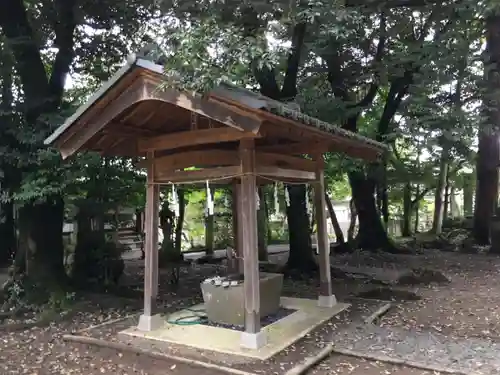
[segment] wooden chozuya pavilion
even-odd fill
[[[232,183],[237,199],[236,249],[243,262],[245,306],[245,330],[242,334],[241,344],[249,348],[257,348],[265,345],[266,339],[260,323],[259,300],[259,270],[257,244],[256,187],[258,183],[272,182],[276,180],[310,183],[314,186],[314,200],[317,224],[320,271],[319,306],[330,307],[337,303],[332,290],[325,208],[323,152],[336,152],[367,160],[374,160],[386,151],[385,145],[310,117],[284,104],[250,91],[224,83],[205,95],[158,88],[164,83],[163,67],[152,62],[134,55],[110,80],[44,142],[56,147],[64,159],[82,150],[94,151],[109,156],[143,156],[147,165],[147,197],[145,221],[145,254],[144,309],[137,329],[150,332],[164,322],[155,312],[155,302],[158,292],[158,238],[159,188],[161,184],[216,180],[217,182]],[[184,170],[194,166],[202,169]]]

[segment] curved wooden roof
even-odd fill
[[[207,148],[228,151],[237,149],[239,140],[250,137],[256,139],[256,151],[290,155],[323,152],[338,152],[348,156],[368,160],[374,160],[386,151],[386,146],[380,143],[303,114],[286,105],[250,91],[227,84],[220,85],[205,96],[160,87],[165,85],[162,66],[143,59],[133,58],[121,69],[95,94],[47,139],[44,143],[58,147],[64,159],[81,150],[89,150],[112,156],[144,156],[150,151],[166,155],[181,152],[201,151]]]

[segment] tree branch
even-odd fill
[[[35,118],[39,115],[33,111],[37,112],[40,107],[44,105],[49,86],[47,75],[41,56],[39,49],[34,39],[33,32],[24,4],[23,0],[3,0],[0,4],[0,25],[7,40],[7,42],[17,62],[16,69],[19,73],[25,96],[26,110],[29,118]]]
[[[412,207],[422,199],[424,198],[427,193],[436,188],[436,183],[432,184],[431,185],[431,186],[425,189],[418,195],[413,199],[411,203]],[[449,174],[455,174],[462,167],[465,162],[466,161],[462,160],[457,165],[452,171],[449,171]]]
[[[52,105],[56,107],[60,105],[64,89],[65,80],[68,73],[74,57],[74,31],[77,25],[75,17],[74,8],[76,5],[76,0],[56,0],[55,3],[58,20],[54,26],[56,37],[55,44],[59,49],[55,58],[49,83],[49,88],[51,97]]]
[[[414,80],[415,74],[417,74],[421,68],[422,64],[421,62],[426,60],[425,56],[422,56],[419,60],[409,64],[405,70],[403,76],[399,77],[392,81],[382,115],[379,121],[377,135],[377,140],[382,141],[389,131],[389,127],[394,116],[398,110],[404,97],[407,95],[408,91]],[[431,30],[432,25],[435,20],[442,16],[442,8],[441,10],[432,12],[426,21],[424,25],[422,33],[416,42],[417,42],[421,48],[425,42],[425,38],[427,37]],[[435,33],[434,38],[436,40],[442,36],[448,29],[454,21],[454,17],[450,17],[446,24]],[[450,9],[454,12],[453,8],[447,8]]]
[[[411,207],[413,207],[421,200],[432,190],[436,187],[433,185],[432,187],[428,188],[425,189],[416,196],[411,202]]]
[[[297,79],[304,42],[307,27],[305,22],[302,22],[295,25],[292,37],[292,41],[291,52],[288,57],[287,66],[284,82],[281,92],[282,99],[293,99],[297,94]]]
[[[402,101],[413,81],[413,76],[419,70],[414,68],[406,70],[401,78],[398,78],[391,83],[386,102],[380,119],[378,124],[377,139],[378,141],[382,141],[384,137],[388,134],[391,121],[399,108]]]
[[[260,86],[260,90],[261,94],[276,100],[280,100],[281,92],[277,82],[275,73],[274,69],[267,66],[264,66],[260,68],[255,66],[253,70],[254,74],[254,77]]]
[[[364,98],[354,106],[361,109],[367,107],[372,104],[378,92],[379,84],[378,78],[379,74],[377,72],[378,67],[377,66],[382,60],[384,53],[385,46],[387,38],[386,31],[386,17],[382,12],[380,23],[380,35],[379,42],[377,46],[377,49],[372,66],[375,71],[374,78],[373,82]]]

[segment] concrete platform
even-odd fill
[[[123,331],[120,334],[131,336],[188,346],[199,349],[237,355],[262,360],[266,360],[294,343],[323,323],[348,308],[349,304],[338,303],[331,308],[320,308],[316,300],[281,297],[281,307],[297,311],[263,328],[267,337],[267,345],[259,349],[246,349],[240,346],[242,333],[235,330],[208,326],[199,324],[195,325],[182,326],[169,324],[166,320],[174,320],[183,316],[193,316],[193,311],[183,310],[164,317],[165,323],[163,328],[149,332],[141,332],[135,326]],[[203,304],[190,307],[190,310],[203,310]]]

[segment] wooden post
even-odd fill
[[[238,226],[238,234],[241,240],[242,252],[244,259],[244,287],[245,309],[245,330],[242,334],[241,345],[246,348],[257,349],[266,344],[266,338],[264,334],[261,330],[260,317],[260,295],[259,286],[260,282],[258,258],[257,206],[256,197],[257,192],[256,188],[255,163],[255,145],[254,140],[249,139],[240,141],[239,156],[242,168],[241,187],[241,192],[239,206],[240,215],[237,220],[241,220]]]
[[[336,304],[336,299],[332,292],[331,274],[330,265],[330,251],[327,227],[327,218],[325,209],[326,205],[325,197],[324,174],[323,156],[321,154],[316,157],[316,180],[314,184],[314,200],[317,229],[317,243],[319,255],[320,279],[320,287],[318,305],[322,307],[331,307]]]
[[[158,291],[158,232],[159,210],[159,185],[154,185],[153,154],[148,152],[148,158],[151,162],[148,164],[147,175],[146,206],[144,223],[145,229],[145,260],[144,283],[144,311],[139,320],[138,329],[144,331],[150,331],[158,328],[162,326],[163,322],[159,315],[155,315],[156,299]]]

